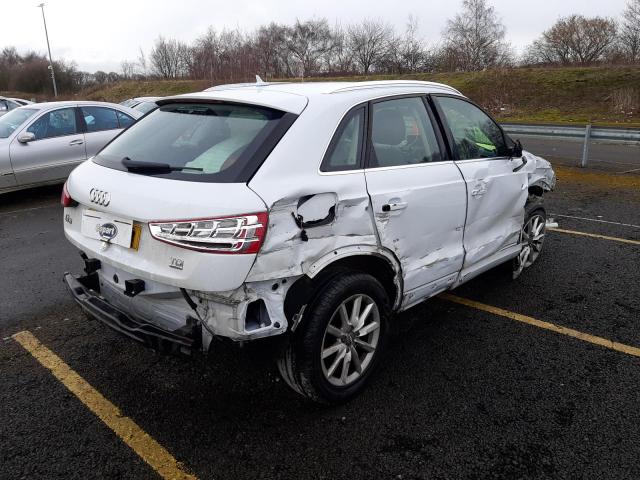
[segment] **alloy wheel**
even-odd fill
[[[322,371],[326,380],[333,385],[345,387],[358,380],[371,363],[379,343],[380,333],[380,315],[378,307],[372,298],[363,294],[356,294],[343,301],[334,312],[326,328],[322,343],[321,356]]]
[[[524,225],[521,234],[521,240],[522,248],[519,254],[515,259],[513,274],[514,279],[520,276],[523,270],[531,266],[536,260],[541,253],[545,236],[546,226],[546,220],[543,214],[539,213],[534,213]]]

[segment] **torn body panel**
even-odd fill
[[[370,206],[362,172],[351,175],[333,177],[344,182],[345,188],[332,191],[313,193],[301,191],[299,195],[295,195],[276,200],[269,209],[269,225],[264,243],[248,276],[247,281],[258,281],[307,274],[311,265],[327,255],[332,255],[343,248],[356,245],[367,246],[378,246],[369,213]],[[333,187],[340,187],[341,182],[335,181]]]
[[[116,308],[127,313],[137,320],[155,325],[169,332],[179,331],[195,320],[202,323],[202,347],[206,352],[213,336],[225,337],[238,341],[277,335],[286,331],[288,325],[283,308],[285,295],[297,277],[291,277],[284,281],[247,282],[237,289],[224,292],[206,292],[190,290],[185,291],[195,305],[195,312],[186,300],[179,288],[144,278],[144,290],[137,295],[131,296],[125,293],[124,285],[126,281],[138,278],[125,270],[103,263],[98,273],[100,295]]]
[[[458,272],[462,266],[464,252],[462,243],[466,210],[465,185],[461,174],[453,162],[440,162],[413,165],[406,168],[386,169],[370,169],[365,172],[376,227],[380,240],[381,246],[393,252],[401,264],[405,290],[408,292]]]
[[[528,173],[529,187],[537,186],[541,187],[543,191],[551,191],[555,188],[556,180],[556,176],[551,164],[551,163],[546,160],[527,151],[523,151],[523,158],[527,158],[527,165],[522,169]]]
[[[467,216],[464,237],[465,258],[463,267],[468,268],[491,257],[501,250],[517,244],[519,240],[524,217],[524,206],[528,197],[528,173],[523,170],[514,173],[514,167],[519,160],[512,160],[505,158],[484,159],[460,161],[456,163],[465,179],[467,187]]]

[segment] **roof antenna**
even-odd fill
[[[256,84],[265,84],[266,82],[265,83],[259,75],[255,75],[256,80]]]

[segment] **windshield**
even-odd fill
[[[223,103],[174,103],[159,107],[124,132],[102,150],[93,160],[100,165],[141,174],[192,181],[229,182],[243,182],[248,180],[284,133],[280,127],[284,119],[296,116],[271,109],[250,105]],[[285,120],[287,127],[291,123]]]
[[[11,111],[1,117],[0,118],[0,138],[7,138],[28,119],[36,113],[37,109],[19,108]]]

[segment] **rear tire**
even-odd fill
[[[386,345],[389,328],[390,309],[388,296],[381,283],[369,274],[354,272],[341,274],[322,286],[309,304],[297,329],[293,334],[290,342],[278,361],[279,371],[286,383],[296,392],[316,402],[327,404],[337,404],[345,402],[362,391],[376,367]]]

